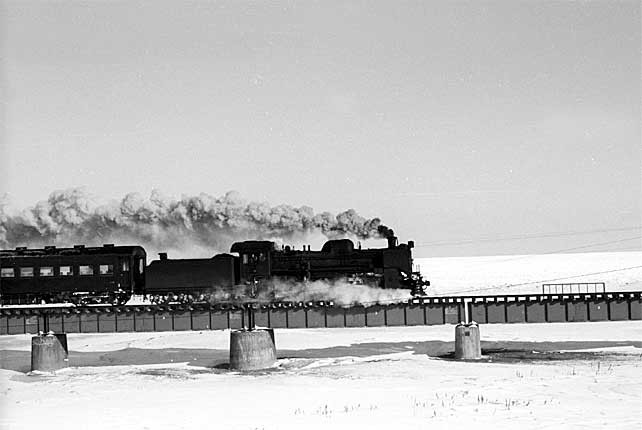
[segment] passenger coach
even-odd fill
[[[119,303],[126,300],[132,294],[140,294],[144,291],[145,279],[146,254],[144,248],[137,246],[116,246],[108,244],[101,247],[86,247],[78,244],[72,248],[58,248],[51,246],[40,249],[28,249],[24,247],[0,251],[0,297],[3,304],[25,304],[47,302],[97,303]]]

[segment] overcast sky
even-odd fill
[[[594,250],[641,249],[642,202],[641,147],[641,21],[639,1],[552,2],[512,0],[487,2],[421,1],[207,1],[0,1],[0,62],[3,129],[0,133],[0,189],[16,207],[30,206],[56,189],[83,186],[99,198],[115,198],[133,190],[147,195],[154,187],[175,196],[205,192],[218,196],[235,189],[246,199],[311,206],[317,211],[353,208],[366,217],[380,216],[404,240],[415,239],[419,256],[550,252],[563,249]]]

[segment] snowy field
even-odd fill
[[[543,283],[605,282],[607,291],[642,291],[642,252],[635,252],[614,252],[529,255],[516,255],[469,257],[429,258],[416,258],[414,263],[419,266],[424,277],[432,282],[428,292],[432,295],[501,294],[505,293],[516,294],[541,293]]]
[[[486,358],[477,362],[455,361],[448,357],[454,348],[454,325],[384,328],[275,330],[279,361],[271,370],[243,374],[226,370],[230,331],[98,334],[69,334],[70,367],[54,374],[30,375],[30,335],[0,336],[0,428],[10,430],[61,427],[80,429],[235,429],[246,430],[347,428],[426,429],[452,428],[499,429],[595,429],[600,428],[639,429],[642,421],[642,322],[607,322],[597,323],[481,325],[482,346]]]

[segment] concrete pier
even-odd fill
[[[276,352],[275,343],[273,339],[273,332],[266,330],[242,330],[240,331],[232,331],[230,339],[230,369],[245,371],[264,369],[272,366],[276,361]]]
[[[455,331],[455,358],[458,359],[471,360],[480,359],[481,357],[480,334],[478,324],[474,323],[461,323],[456,326]]]
[[[61,369],[68,366],[68,356],[67,339],[66,334],[55,334],[50,332],[47,334],[42,334],[32,337],[31,366],[31,371],[44,371],[49,372]]]

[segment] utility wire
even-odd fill
[[[491,238],[468,239],[457,241],[449,241],[423,242],[415,243],[415,247],[444,246],[465,245],[486,242],[494,242],[520,240],[543,238],[563,237],[581,235],[610,232],[627,231],[642,230],[642,226],[637,226],[635,227],[616,228],[608,229],[600,229],[580,231],[556,232],[530,234],[514,236]]]
[[[485,287],[465,290],[461,290],[457,291],[458,294],[463,293],[484,291],[489,290],[501,288],[505,289],[528,285],[537,284],[555,281],[570,279],[587,276],[597,275],[618,272],[642,268],[642,264],[637,266],[634,266],[604,271],[588,273],[578,274],[570,276],[549,279],[533,281],[507,285],[503,286],[499,286]]]
[[[498,260],[488,263],[496,263],[510,261],[520,260],[528,258],[532,258],[541,255],[545,255],[561,253],[565,252],[572,251],[600,246],[637,240],[641,240],[642,236],[637,236],[633,237],[605,242],[596,243],[575,247],[569,248],[559,249],[538,254],[520,256]]]
[[[489,265],[521,260],[532,258],[537,258],[538,256],[554,254],[565,252],[572,251],[606,245],[625,242],[642,239],[642,235],[613,241],[594,243],[570,248],[558,249],[537,254],[517,256],[512,257],[508,256],[504,258],[487,261],[488,260],[467,263],[469,267],[474,267],[480,264]],[[636,250],[640,248],[634,248],[630,250]]]

